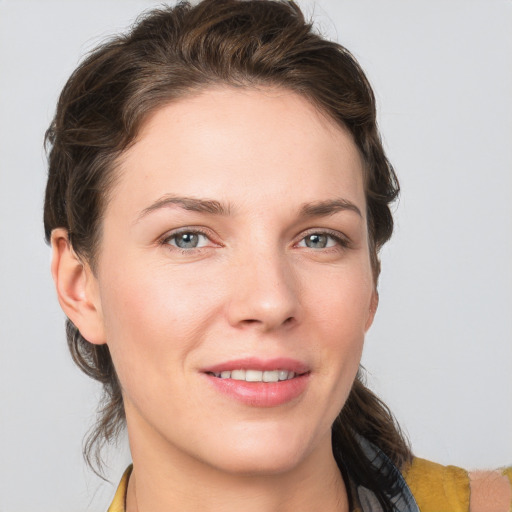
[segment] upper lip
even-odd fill
[[[247,369],[264,371],[281,370],[286,370],[291,371],[297,374],[301,374],[309,372],[310,368],[304,363],[295,359],[283,357],[279,358],[263,359],[261,358],[250,357],[248,358],[234,359],[203,368],[202,371],[206,373],[219,373],[225,371],[230,371],[242,369]]]

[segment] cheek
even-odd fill
[[[373,283],[370,269],[361,265],[360,267],[341,269],[335,269],[331,272],[319,274],[308,280],[310,284],[304,287],[305,305],[313,315],[313,321],[324,330],[327,338],[335,343],[350,344],[358,340],[362,342],[370,315],[373,292]]]
[[[176,273],[164,268],[156,268],[149,266],[143,268],[121,264],[117,268],[130,269],[122,273],[114,271],[110,272],[103,281],[101,300],[107,341],[118,373],[128,376],[142,374],[145,368],[150,367],[156,370],[152,375],[157,376],[160,368],[164,371],[169,371],[164,366],[174,365],[174,371],[186,364],[188,354],[192,352],[200,342],[211,320],[216,317],[219,299],[192,273],[184,272]]]
[[[304,292],[310,313],[306,320],[311,326],[311,331],[317,330],[315,351],[319,356],[319,360],[330,362],[320,370],[332,383],[332,395],[328,401],[335,404],[334,409],[338,408],[338,413],[347,396],[358,369],[362,353],[367,325],[370,313],[373,285],[370,271],[363,267],[354,269],[350,272],[334,272],[322,280],[319,275],[315,282],[317,286],[308,287]]]

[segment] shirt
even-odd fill
[[[365,454],[374,466],[381,471],[391,472],[395,478],[396,484],[394,494],[389,496],[395,507],[396,512],[421,512],[406,481],[400,472],[383,452],[374,445],[362,437],[359,441]],[[352,512],[385,512],[372,491],[350,480],[350,491],[354,502],[354,506]],[[126,493],[129,479],[133,466],[129,466],[125,472],[122,478],[112,503],[107,512],[125,512]]]

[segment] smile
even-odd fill
[[[275,407],[296,402],[306,391],[311,378],[312,370],[308,364],[292,358],[282,358],[262,359],[255,357],[251,357],[222,362],[202,369],[202,373],[214,390],[229,399],[234,400],[246,406],[261,408]]]
[[[286,370],[268,370],[264,371],[252,369],[240,369],[236,370],[217,372],[212,372],[211,374],[218,378],[225,379],[230,379],[249,382],[266,382],[270,383],[289,380],[294,378],[297,374],[295,372]]]

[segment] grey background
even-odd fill
[[[512,463],[512,70],[512,3],[508,0],[319,0],[315,3],[301,2],[315,17],[322,32],[337,39],[354,53],[367,72],[377,94],[383,139],[401,180],[403,194],[396,213],[397,227],[393,241],[383,251],[383,273],[380,284],[381,303],[376,321],[368,337],[363,360],[370,374],[369,382],[388,403],[411,438],[416,454],[440,462],[472,467],[493,467]],[[40,511],[44,512],[105,510],[129,457],[123,440],[110,459],[109,484],[100,481],[86,469],[81,458],[81,439],[92,421],[99,389],[74,367],[67,353],[63,324],[49,272],[50,251],[43,242],[42,203],[46,169],[41,138],[52,116],[58,93],[83,54],[107,36],[127,26],[141,10],[160,3],[140,0],[56,1],[0,0],[0,512]]]

